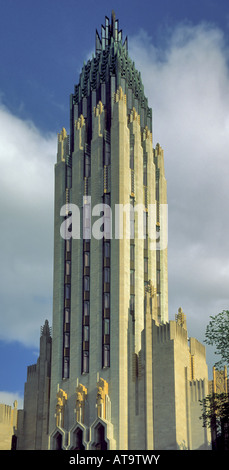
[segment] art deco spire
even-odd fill
[[[140,123],[142,130],[147,126],[150,132],[152,132],[152,111],[148,104],[148,100],[145,94],[140,72],[136,69],[135,64],[128,55],[127,44],[127,37],[123,43],[122,34],[122,30],[119,30],[119,22],[116,18],[113,10],[110,20],[106,15],[105,20],[105,25],[101,25],[101,36],[96,29],[96,54],[84,64],[78,82],[74,88],[74,92],[71,96],[70,133],[70,149],[74,152],[74,123],[82,114],[87,124],[87,138],[89,144],[92,134],[92,117],[94,108],[100,100],[106,110],[106,131],[110,130],[113,109],[114,95],[121,86],[126,98],[128,116],[133,108],[135,108],[140,117]]]
[[[116,20],[114,10],[112,10],[111,21],[111,23],[107,15],[105,18],[105,26],[101,24],[101,36],[99,36],[99,34],[97,30],[96,31],[96,53],[98,53],[104,50],[114,42],[118,42],[122,41],[122,30],[119,31],[119,20]],[[127,36],[123,44],[123,46],[127,51]]]

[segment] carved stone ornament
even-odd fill
[[[97,415],[98,417],[106,419],[106,397],[108,394],[108,383],[103,379],[101,377],[97,383],[97,395],[96,399]]]
[[[84,423],[85,413],[85,401],[87,393],[87,388],[81,384],[79,384],[76,388],[76,421],[79,422]]]
[[[64,410],[65,404],[67,400],[67,393],[62,390],[63,389],[58,389],[57,395],[56,396],[57,400],[56,407],[56,426],[64,428]]]

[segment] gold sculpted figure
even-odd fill
[[[87,393],[87,388],[81,384],[79,384],[76,389],[76,419],[79,423],[80,422],[84,423],[85,407],[85,401]]]
[[[64,428],[64,407],[67,400],[67,393],[65,392],[61,389],[59,389],[56,396],[57,397],[56,412],[56,426]]]
[[[106,419],[106,395],[108,395],[108,384],[104,379],[100,378],[99,382],[97,384],[97,396],[96,401],[97,411],[97,415],[98,417]]]

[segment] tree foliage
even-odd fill
[[[200,417],[203,422],[203,427],[209,427],[214,433],[216,440],[220,435],[223,440],[224,449],[228,448],[229,411],[229,393],[213,393],[206,396],[204,399],[200,401],[202,409],[202,413]],[[222,312],[214,316],[210,316],[210,321],[206,328],[205,337],[205,343],[215,347],[215,354],[220,355],[221,359],[215,363],[215,367],[218,369],[222,368],[225,364],[229,364],[229,310],[223,310]]]
[[[212,346],[215,346],[216,350],[215,349],[215,354],[220,355],[221,359],[217,362],[216,361],[215,367],[218,369],[225,364],[229,364],[229,310],[223,310],[222,312],[214,316],[210,316],[210,321],[206,328],[205,337],[205,343]]]
[[[214,393],[211,395],[207,395],[202,401],[201,399],[202,414],[200,418],[203,420],[203,427],[208,427],[215,430],[217,434],[221,433],[223,424],[228,423],[229,419],[229,398],[228,393]]]

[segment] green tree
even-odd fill
[[[203,419],[203,427],[208,427],[214,429],[217,433],[221,433],[222,425],[226,422],[228,422],[229,414],[229,408],[228,393],[214,393],[207,396],[201,401],[202,412],[201,419]]]
[[[202,409],[202,414],[200,418],[203,422],[203,427],[207,427],[211,429],[213,446],[216,450],[220,447],[225,450],[228,450],[229,440],[229,397],[228,393],[214,393],[207,396],[202,400],[200,401]],[[215,347],[215,354],[220,355],[221,359],[215,363],[215,367],[219,369],[226,364],[229,364],[229,310],[225,310],[214,316],[210,316],[210,321],[206,328],[205,337],[205,343]]]
[[[216,361],[215,367],[218,369],[222,367],[225,363],[229,365],[229,310],[223,310],[222,312],[214,316],[210,316],[210,321],[206,328],[205,337],[205,343],[211,346],[215,346],[215,354],[220,355],[221,359],[217,362]]]
[[[214,393],[211,395],[207,395],[204,399],[200,401],[202,409],[202,414],[200,418],[203,422],[203,426],[211,429],[212,442],[212,446],[213,450],[229,450],[229,397],[228,393]]]

